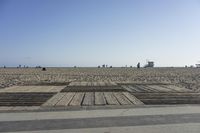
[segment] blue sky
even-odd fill
[[[15,66],[19,64],[33,66],[37,65],[48,66],[95,66],[105,64],[116,66],[135,65],[140,61],[142,65],[146,63],[146,59],[155,61],[156,66],[176,66],[193,65],[200,60],[200,0],[113,0],[0,0],[0,65]]]

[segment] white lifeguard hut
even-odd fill
[[[147,61],[147,63],[144,67],[144,68],[148,68],[149,67],[153,68],[155,64],[154,63],[153,61]]]
[[[200,68],[200,64],[196,64],[196,67],[199,68]]]

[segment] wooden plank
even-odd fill
[[[106,105],[106,100],[105,100],[103,92],[95,92],[95,105]]]
[[[105,86],[111,86],[110,82],[106,81],[108,82],[104,82],[105,84]]]
[[[29,89],[29,92],[49,92],[47,91],[51,89],[51,87],[43,86],[34,86],[33,88]]]
[[[105,82],[98,82],[99,86],[105,86]]]
[[[85,95],[83,102],[83,104],[81,105],[88,106],[94,105],[94,92],[86,92]]]
[[[25,92],[36,92],[38,91],[34,91],[38,89],[37,86],[29,86],[27,91]]]
[[[54,106],[64,97],[66,93],[59,93],[55,95],[42,105],[43,106]]]
[[[81,82],[75,81],[73,82],[72,82],[68,85],[71,86],[80,86],[81,84]]]
[[[120,86],[130,92],[134,92],[133,89],[130,88],[130,87],[126,85],[124,85]]]
[[[163,92],[164,93],[131,93],[135,95],[133,96],[152,96],[150,95],[159,96],[183,96],[181,95],[188,96],[192,95],[199,96],[200,94],[200,93],[188,93],[190,92],[186,93],[182,93],[184,92],[179,93],[171,92],[167,93]]]
[[[87,86],[93,86],[93,83],[91,82],[87,82]]]
[[[78,86],[88,86],[88,82],[80,82]]]
[[[15,87],[11,87],[4,89],[3,88],[3,92],[26,92],[32,87],[30,86],[13,86]]]
[[[132,103],[120,92],[114,92],[114,94],[118,101],[121,105],[131,105]]]
[[[51,90],[47,91],[50,92],[59,92],[67,86],[53,86]]]
[[[75,82],[71,82],[69,85],[70,86],[74,86],[75,84]]]
[[[157,90],[159,91],[157,92],[172,92],[172,90],[159,86],[155,85],[147,85],[148,87],[153,88]]]
[[[0,92],[4,93],[2,92],[8,92],[10,90],[17,88],[19,86],[11,86],[13,87],[3,88],[5,89],[0,89]]]
[[[171,99],[166,100],[164,99],[145,99],[141,101],[145,102],[144,103],[148,105],[155,104],[159,105],[160,104],[200,104],[200,100],[192,99],[193,100],[183,99],[175,99],[177,100]]]
[[[69,93],[65,93],[67,94],[63,97],[62,98],[56,105],[57,106],[68,106],[68,105],[71,101],[75,94],[75,92],[67,92]]]
[[[179,87],[174,85],[169,85],[165,87],[171,89],[181,92],[192,92],[192,90],[187,89],[183,87]]]
[[[139,89],[138,86],[136,86],[128,85],[129,89],[130,88],[135,92],[143,92],[143,90]]]
[[[145,92],[159,92],[157,89],[149,87],[146,85],[141,85],[141,87],[145,89]]]
[[[113,94],[112,92],[105,92],[104,95],[108,105],[119,105],[119,104],[116,98]]]
[[[98,86],[98,83],[97,82],[93,82],[93,86]]]
[[[21,86],[12,91],[15,92],[15,91],[18,92],[27,92],[32,89],[36,88],[36,86]]]
[[[130,101],[134,104],[137,105],[143,105],[145,103],[142,102],[133,95],[128,92],[123,92],[123,93],[129,100]]]
[[[72,106],[79,106],[83,103],[82,102],[84,96],[84,93],[82,92],[77,92],[73,98],[69,105]]]
[[[24,92],[58,92],[56,91],[51,91],[55,88],[57,87],[55,86],[28,86],[28,90]]]
[[[115,82],[109,81],[109,84],[112,86],[117,86],[117,84]]]
[[[135,87],[140,90],[142,91],[140,92],[155,92],[156,90],[152,88],[145,85],[136,85]]]
[[[178,90],[174,88],[170,88],[169,85],[158,85],[161,87],[171,90],[173,92],[178,92],[176,93],[181,92],[183,91],[179,90]]]

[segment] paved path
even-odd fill
[[[141,132],[153,133],[160,132],[165,133],[169,132],[182,133],[200,133],[200,106],[185,106],[183,107],[162,107],[140,108],[121,109],[103,110],[94,110],[72,111],[62,111],[46,112],[8,113],[0,113],[0,132],[26,132],[28,133],[33,132],[37,133],[42,132],[46,133],[53,132],[74,132],[78,133],[87,132],[98,132],[107,133],[114,132],[112,133],[121,132],[131,132],[129,133],[137,132]]]

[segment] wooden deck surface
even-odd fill
[[[169,85],[135,84],[128,84],[118,85],[112,82],[73,82],[68,86],[14,86],[3,89],[0,89],[0,106],[18,106],[16,105],[24,106],[22,105],[32,106],[39,105],[51,107],[66,106],[64,107],[71,106],[102,106],[113,105],[111,106],[119,105],[123,106],[124,105],[141,105],[145,104],[149,105],[154,104],[200,104],[200,93],[195,92],[191,90],[173,85]]]

